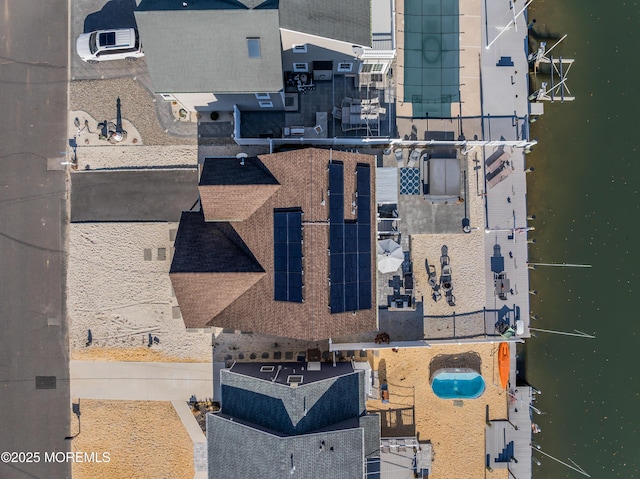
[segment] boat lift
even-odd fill
[[[549,54],[553,49],[565,39],[568,35],[565,35],[548,50],[546,50],[546,42],[541,42],[540,46],[536,52],[529,55],[528,59],[530,63],[533,63],[533,72],[536,76],[541,63],[550,65],[550,82],[541,82],[541,88],[531,94],[528,99],[535,102],[546,101],[554,102],[558,96],[561,102],[568,101],[573,101],[575,98],[571,93],[567,85],[568,74],[575,59],[566,59],[561,56],[556,58]]]

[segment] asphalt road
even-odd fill
[[[44,453],[70,450],[70,441],[64,439],[70,432],[70,408],[67,328],[65,324],[64,295],[65,254],[64,250],[66,177],[64,171],[47,171],[47,159],[61,157],[66,145],[68,21],[67,0],[49,0],[45,2],[2,0],[0,20],[0,104],[2,108],[2,127],[0,131],[0,451],[35,453],[12,457],[16,462],[0,462],[0,477],[4,479],[23,478],[70,478],[71,464],[67,462],[45,462]],[[36,376],[54,376],[56,382],[44,381],[42,385],[56,389],[36,389]]]

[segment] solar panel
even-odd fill
[[[344,241],[344,249],[345,253],[352,253],[358,251],[358,244],[357,242],[358,238],[357,223],[350,222],[344,225],[345,236]]]
[[[343,312],[345,311],[344,306],[344,283],[335,284],[332,282],[330,290],[330,307],[332,313]]]
[[[345,311],[354,311],[358,310],[358,290],[357,283],[345,283]]]
[[[370,169],[368,165],[361,165],[359,164],[356,169],[357,173],[357,180],[356,184],[358,196],[357,200],[358,212],[358,222],[363,224],[370,225],[371,211],[371,202]]]
[[[370,169],[369,165],[358,164],[356,168],[357,176],[357,190],[359,195],[370,196],[371,192],[370,187]]]
[[[341,223],[337,224],[330,224],[330,243],[329,247],[332,254],[344,253],[344,224]]]
[[[372,308],[371,287],[372,274],[371,269],[371,175],[369,165],[357,165],[356,185],[358,210],[357,221],[344,221],[344,164],[332,161],[329,166],[329,197],[330,231],[329,235],[330,261],[330,278],[331,282],[329,306],[332,313]]]
[[[358,281],[371,281],[371,258],[370,254],[366,253],[358,253]]]
[[[278,301],[302,302],[302,213],[300,209],[290,210],[274,211],[274,299]]]
[[[369,309],[372,307],[371,302],[371,282],[360,281],[358,285],[358,309]]]

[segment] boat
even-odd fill
[[[499,346],[498,353],[498,361],[500,380],[502,389],[506,389],[509,381],[510,363],[510,348],[508,342],[501,342]]]

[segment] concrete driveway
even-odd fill
[[[89,399],[185,401],[193,395],[200,399],[213,397],[213,363],[164,363],[142,362],[84,361],[70,361],[71,396]]]

